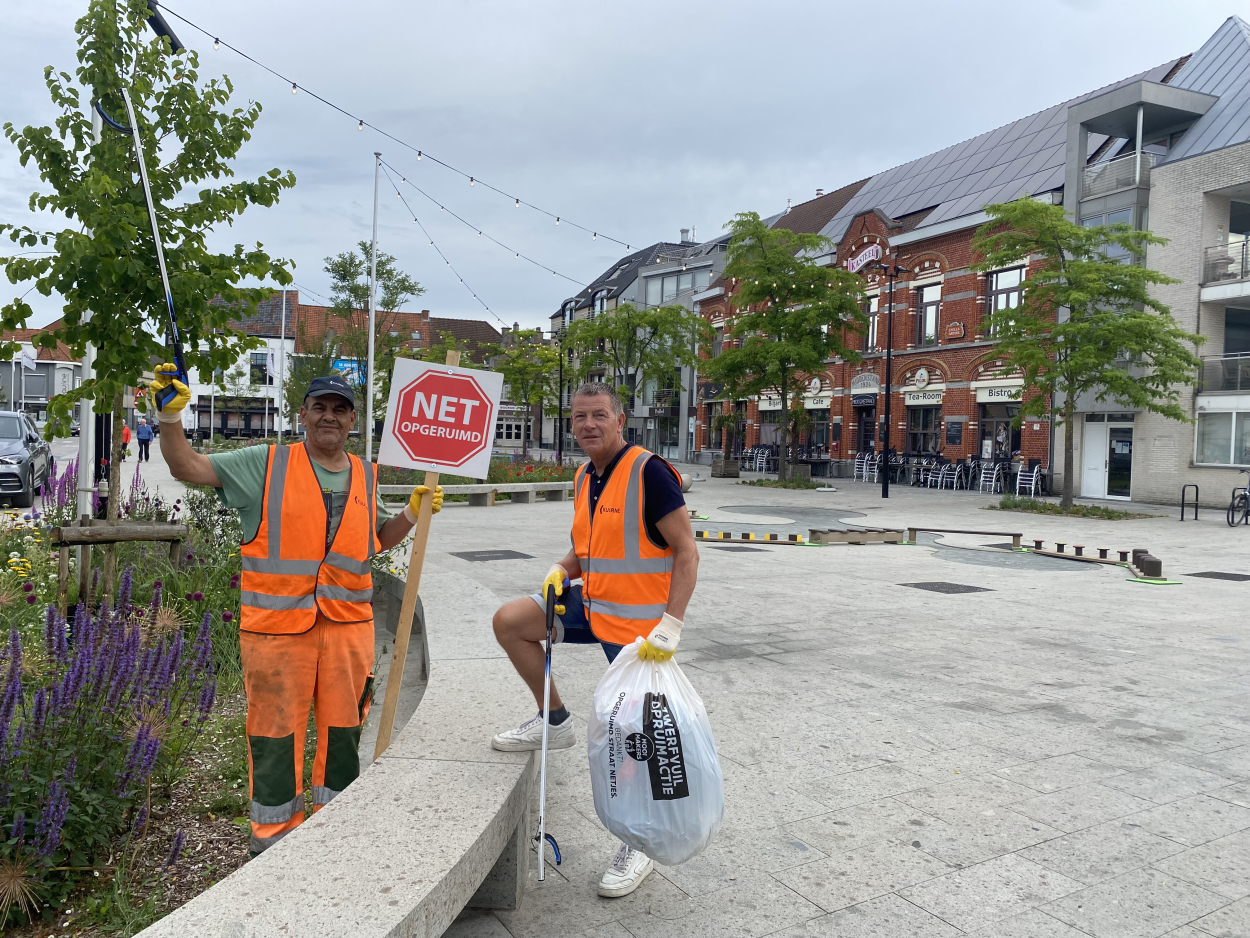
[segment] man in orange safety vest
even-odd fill
[[[304,821],[304,743],[310,705],[314,708],[317,744],[312,774],[312,809],[317,812],[359,775],[358,739],[372,698],[374,647],[371,562],[376,553],[398,545],[412,528],[428,486],[416,486],[404,511],[392,518],[378,499],[375,466],[344,450],[357,418],[353,387],[337,375],[312,380],[299,413],[306,441],[284,446],[253,446],[207,457],[193,452],[180,425],[190,393],[172,365],[160,365],[152,386],[154,392],[172,386],[178,393],[159,411],[161,451],[175,479],[216,488],[224,505],[238,509],[243,530],[241,588],[240,642],[246,695],[252,855],[265,850]],[[442,489],[433,492],[432,512],[442,509]]]
[[[538,593],[506,603],[494,614],[494,634],[538,702],[539,713],[516,728],[494,736],[492,747],[506,752],[540,749],[544,718],[542,704],[545,664],[545,596],[550,585],[559,597],[556,641],[601,644],[610,663],[624,647],[644,637],[638,654],[645,659],[668,660],[676,649],[683,618],[697,580],[698,554],[682,492],[680,475],[663,459],[625,440],[622,433],[627,418],[617,389],[598,382],[580,386],[572,398],[571,423],[574,436],[590,458],[575,474],[573,548],[549,571]],[[620,897],[634,892],[653,868],[652,859],[622,844],[598,887],[599,896]],[[548,748],[569,748],[575,744],[572,719],[552,683],[548,721]]]

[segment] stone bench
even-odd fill
[[[534,502],[536,493],[543,492],[547,501],[566,501],[572,491],[573,481],[555,481],[553,482],[457,484],[443,486],[444,495],[468,495],[470,506],[494,506],[496,494],[505,493],[510,494],[513,503],[526,504]],[[382,496],[395,495],[407,499],[413,486],[397,485],[379,485],[379,491]]]
[[[497,603],[482,586],[458,574],[426,568],[422,582],[422,601],[429,625],[413,652],[428,648],[428,681],[417,711],[382,756],[330,804],[265,853],[139,934],[146,938],[290,938],[304,935],[319,938],[437,938],[465,907],[512,909],[519,906],[528,865],[532,864],[530,802],[536,784],[536,753],[496,753],[488,744],[492,733],[517,721],[519,680],[479,611]],[[386,591],[386,577],[377,578],[378,589]],[[367,764],[372,746],[361,757]]]

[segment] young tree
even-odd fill
[[[331,311],[339,322],[337,337],[339,357],[352,359],[363,364],[358,372],[362,394],[367,383],[365,363],[368,356],[368,333],[369,281],[371,246],[369,240],[357,243],[359,254],[351,250],[326,259],[324,269],[331,277]],[[390,333],[397,330],[397,310],[426,291],[419,283],[398,268],[396,258],[379,250],[376,269],[378,292],[375,319],[375,347],[374,364],[378,378],[375,384],[374,419],[384,419],[386,405],[389,400],[390,378],[397,349],[402,343],[402,338],[392,337]]]
[[[417,360],[441,364],[446,362],[447,354],[453,351],[460,352],[463,357],[462,366],[468,367],[471,363],[470,356],[477,355],[482,358],[489,355],[491,349],[480,349],[473,347],[469,341],[457,338],[454,334],[448,331],[440,331],[440,341],[420,351],[417,355]]]
[[[1132,260],[1143,258],[1147,245],[1166,242],[1148,231],[1137,231],[1125,224],[1085,227],[1073,223],[1060,207],[1026,197],[1010,203],[986,206],[991,219],[978,230],[972,246],[984,259],[974,267],[982,271],[1018,264],[1022,257],[1041,258],[1030,271],[1019,308],[992,312],[989,324],[997,344],[996,355],[1024,373],[1025,389],[1019,418],[1044,414],[1052,399],[1063,413],[1064,435],[1063,509],[1071,508],[1074,487],[1073,428],[1077,398],[1085,394],[1158,413],[1177,420],[1189,419],[1178,403],[1180,386],[1192,384],[1201,362],[1192,351],[1204,338],[1183,331],[1166,305],[1151,297],[1149,286],[1177,282]],[[1117,247],[1129,253],[1128,257],[1109,256]]]
[[[720,354],[703,362],[700,368],[709,379],[724,384],[730,400],[765,394],[778,394],[782,415],[789,414],[793,399],[802,397],[805,381],[824,370],[827,361],[837,357],[857,362],[861,355],[847,344],[848,332],[865,330],[868,321],[861,308],[862,280],[843,269],[819,266],[806,259],[831,244],[824,236],[769,228],[755,212],[737,214],[732,222],[729,255],[723,276],[736,286],[735,313],[730,334],[734,342],[724,344]],[[779,479],[790,478],[788,421],[783,420],[777,429],[780,438]]]
[[[113,414],[110,492],[120,492],[120,431],[124,387],[135,385],[154,361],[166,360],[166,303],[131,135],[105,130],[97,140],[92,129],[92,102],[126,124],[123,83],[133,99],[169,272],[170,286],[189,365],[203,373],[228,366],[257,342],[229,326],[239,307],[253,305],[270,292],[240,286],[248,277],[290,283],[286,262],[271,259],[260,245],[216,254],[206,248],[209,235],[253,205],[272,206],[295,176],[275,168],[253,180],[221,182],[234,174],[232,163],[258,122],[261,106],[230,107],[233,86],[227,77],[201,80],[196,52],[171,53],[169,41],[144,32],[150,11],[146,0],[91,0],[77,24],[79,65],[74,75],[47,66],[44,79],[58,114],[54,127],[3,125],[24,166],[33,162],[45,187],[31,196],[30,210],[64,217],[70,224],[56,231],[0,222],[0,229],[20,250],[0,261],[11,284],[31,283],[44,296],[58,295],[64,307],[59,327],[41,332],[35,342],[48,349],[63,341],[80,358],[89,342],[96,347],[95,378],[49,400],[49,434],[68,435],[73,405],[82,398],[93,399],[96,411]],[[0,309],[0,327],[11,330],[25,327],[33,310],[19,297]],[[115,519],[117,498],[109,499],[108,516]],[[0,357],[16,349],[5,343]]]
[[[564,347],[574,349],[575,366],[571,375],[566,367],[566,380],[584,380],[589,375],[602,371],[627,400],[635,393],[641,393],[648,382],[656,382],[658,390],[668,389],[682,366],[693,367],[698,361],[697,349],[704,338],[705,321],[682,305],[642,308],[627,303],[590,319],[574,321],[568,329]]]
[[[559,348],[542,342],[540,330],[521,330],[512,334],[513,341],[491,350],[493,357],[493,369],[503,375],[510,403],[527,405],[525,428],[523,432],[523,454],[528,456],[533,406],[540,406],[540,411],[553,394],[553,379],[559,367]]]

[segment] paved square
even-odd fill
[[[696,483],[687,500],[722,531],[807,535],[808,527],[930,527],[1020,532],[1024,538],[1149,549],[1181,587],[1131,583],[1126,569],[1002,550],[1003,536],[922,534],[920,545],[846,545],[725,550],[706,543],[678,660],[708,706],[726,779],[724,830],[705,853],[678,868],[658,868],[635,894],[622,900],[598,899],[594,889],[616,846],[594,815],[584,748],[585,714],[606,660],[596,646],[557,646],[553,671],[578,728],[579,746],[552,754],[548,828],[560,841],[565,859],[515,912],[465,912],[449,936],[822,936],[1031,938],[1250,935],[1250,581],[1250,530],[1228,528],[1217,513],[1180,525],[1173,509],[1142,520],[1107,522],[986,511],[990,496],[895,487],[887,503],[873,486],[840,481],[836,493],[762,490],[715,479]],[[472,597],[471,629],[442,639],[489,648],[494,604],[535,591],[548,566],[566,552],[572,504],[541,503],[478,508],[449,503],[435,523],[422,589]],[[534,703],[516,678],[515,724],[534,714]],[[477,564],[463,554],[518,552],[533,558]],[[939,595],[916,585],[972,586],[974,591]],[[1186,574],[1238,573],[1238,580]]]

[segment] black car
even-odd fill
[[[34,497],[54,474],[54,460],[49,446],[26,415],[18,412],[0,411],[0,500],[9,500],[14,507],[32,507]]]

